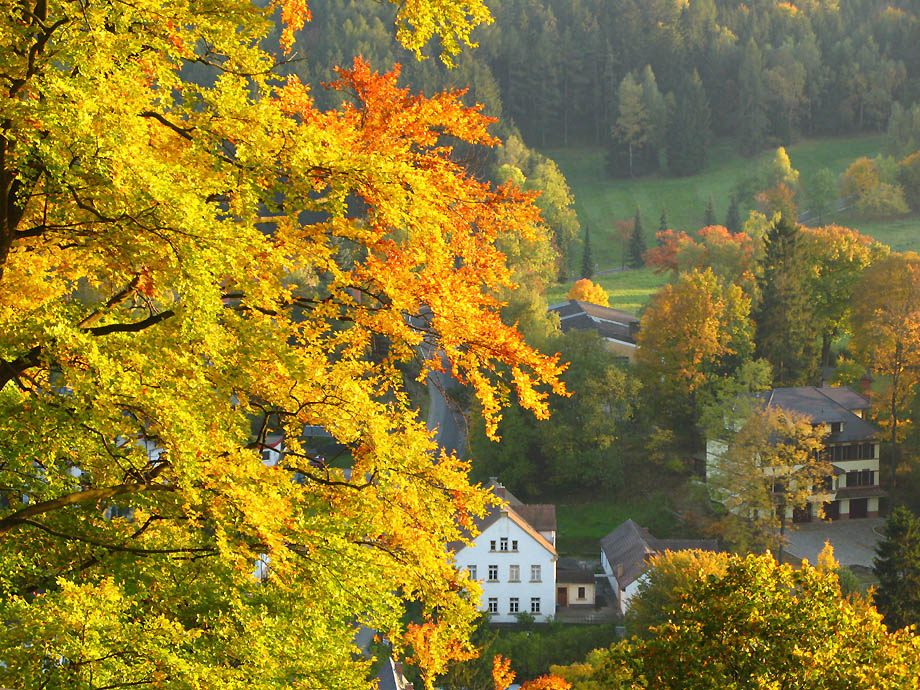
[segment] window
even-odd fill
[[[518,551],[518,540],[512,540],[511,544],[512,544],[511,548],[514,552]]]
[[[831,434],[837,434],[841,432],[843,426],[842,422],[831,422],[830,427],[831,425]]]
[[[498,565],[488,565],[488,581],[493,582],[498,581]]]
[[[472,580],[476,580],[477,578],[477,566],[475,565],[468,565],[467,569],[468,569],[470,579]]]
[[[488,600],[488,612],[491,614],[498,614],[498,599],[495,597],[489,597]]]
[[[495,551],[496,549],[496,542],[495,540],[491,540],[490,543],[490,551]]]
[[[860,486],[870,486],[875,484],[874,473],[872,470],[862,470],[860,471],[855,471],[847,472],[846,477],[846,483],[847,487]]]
[[[515,597],[511,597],[509,601],[509,612],[513,614],[519,613],[520,608],[519,607],[519,598]]]
[[[579,586],[577,592],[577,598],[578,600],[582,600],[586,599],[586,587],[582,586]]]
[[[500,538],[500,550],[504,552],[508,551],[508,541],[509,541],[507,537],[504,537]]]
[[[541,565],[531,565],[531,578],[530,578],[532,582],[541,582]]]
[[[520,582],[520,569],[519,565],[509,565],[509,581],[514,582]]]
[[[540,597],[532,597],[531,600],[531,605],[530,612],[534,614],[540,614]]]

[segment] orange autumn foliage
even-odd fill
[[[573,299],[604,306],[609,306],[609,299],[604,289],[599,285],[587,278],[583,278],[576,281],[573,285],[568,294],[568,299]]]

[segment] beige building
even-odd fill
[[[808,417],[813,425],[822,425],[826,431],[824,454],[834,473],[822,491],[815,494],[803,508],[793,510],[790,506],[786,517],[796,522],[806,522],[824,517],[831,520],[855,518],[875,517],[879,516],[879,499],[887,494],[879,482],[879,452],[878,429],[864,419],[870,405],[868,399],[848,388],[824,386],[820,387],[805,386],[801,387],[773,389],[760,395],[765,405],[791,411]],[[707,447],[707,465],[710,469],[719,462],[721,445],[711,441]]]

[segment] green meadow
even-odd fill
[[[683,178],[654,176],[632,179],[609,178],[604,171],[604,150],[595,147],[551,149],[543,151],[557,162],[573,192],[576,210],[583,228],[590,226],[593,256],[600,270],[619,268],[623,262],[623,244],[615,234],[615,221],[630,220],[639,206],[644,231],[650,246],[658,228],[662,208],[667,208],[669,227],[693,233],[701,227],[706,206],[711,194],[718,222],[724,222],[732,190],[738,182],[769,162],[775,152],[769,150],[751,158],[740,157],[732,142],[721,142],[712,147],[706,170],[699,175]],[[791,162],[805,180],[825,166],[839,176],[857,157],[878,155],[884,143],[884,135],[806,140],[786,147]],[[644,269],[597,274],[593,279],[604,287],[610,298],[610,306],[638,313],[668,277]],[[824,220],[857,229],[898,251],[920,250],[920,218],[915,216],[879,221],[868,221],[843,211]],[[571,284],[553,286],[546,295],[551,304],[565,299]]]
[[[576,210],[582,226],[590,226],[594,259],[601,269],[621,266],[623,248],[614,233],[614,221],[631,219],[639,206],[645,235],[651,243],[658,228],[662,208],[667,209],[670,228],[694,232],[701,227],[708,199],[712,196],[718,222],[724,222],[732,190],[740,180],[750,175],[772,158],[774,151],[769,150],[750,158],[740,157],[733,142],[719,142],[711,148],[706,170],[699,175],[683,178],[656,175],[633,179],[608,178],[604,170],[604,149],[595,147],[549,149],[543,152],[555,160],[564,174],[574,194]],[[792,164],[806,180],[819,169],[827,167],[839,176],[857,157],[878,155],[884,142],[884,135],[806,140],[786,148]],[[865,231],[854,218],[851,226],[873,235],[882,242],[898,245],[911,240],[911,228],[920,226],[916,220],[865,224]],[[843,222],[843,218],[831,218],[836,222]]]

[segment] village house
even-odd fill
[[[708,551],[719,551],[717,539],[657,539],[646,529],[629,519],[600,540],[600,555],[602,568],[614,592],[617,596],[621,613],[625,613],[629,607],[629,602],[638,590],[648,568],[648,561],[652,556],[669,551],[701,550]]]
[[[516,622],[519,613],[530,613],[537,622],[545,622],[556,614],[556,521],[555,506],[547,504],[523,504],[493,477],[491,490],[504,501],[501,506],[493,506],[483,518],[475,521],[480,533],[473,545],[453,544],[455,568],[467,570],[471,578],[480,582],[483,590],[479,610],[488,612],[492,621],[500,623]]]
[[[879,499],[887,494],[879,484],[879,452],[878,429],[864,419],[870,403],[866,398],[848,388],[803,386],[799,387],[774,389],[758,395],[764,405],[794,412],[807,417],[813,425],[823,426],[827,434],[824,440],[824,457],[831,465],[833,474],[820,493],[816,493],[805,506],[787,509],[787,517],[796,522],[808,522],[816,518],[839,519],[877,517],[879,513]],[[712,472],[720,460],[723,445],[711,440],[707,445],[707,473]]]

